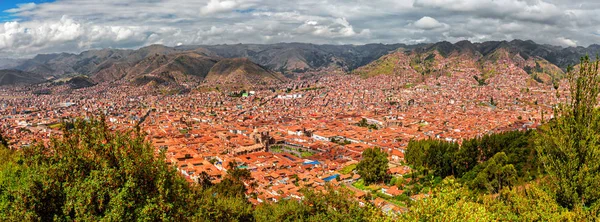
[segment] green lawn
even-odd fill
[[[380,192],[375,192],[375,196],[379,197],[388,201],[398,206],[406,206],[406,203],[395,198],[391,196],[384,194]]]
[[[375,191],[380,189],[380,187],[378,185],[374,184],[372,184],[368,186],[365,185],[363,179],[359,179],[359,180],[351,185],[361,190],[366,190]]]
[[[304,152],[301,152],[302,159],[303,158],[307,158],[313,156],[314,154],[310,152],[302,151]]]
[[[339,171],[339,173],[344,174],[348,174],[350,173],[356,168],[357,164],[353,164],[349,165],[343,168]]]
[[[62,125],[62,123],[55,123],[57,124],[48,125],[49,128],[54,129],[59,129]]]
[[[269,146],[269,151],[273,153],[279,153],[283,152],[282,147],[280,146],[271,146],[270,148]]]

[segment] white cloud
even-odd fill
[[[36,4],[32,2],[33,3],[18,4],[17,6],[19,7],[10,9],[4,11],[4,12],[11,13],[17,13],[21,12],[28,11],[35,9],[37,5]]]
[[[211,0],[207,3],[208,4],[200,9],[201,13],[207,15],[205,14],[210,14],[231,11],[235,9],[245,9],[254,5],[255,4],[251,1],[245,0]]]
[[[316,36],[326,37],[330,38],[347,37],[353,37],[363,35],[370,35],[370,29],[363,29],[362,31],[358,32],[355,31],[353,26],[348,22],[346,18],[337,18],[332,20],[325,20],[322,24],[316,21],[310,20],[306,21],[296,29],[297,33],[302,34],[310,34]]]
[[[231,0],[210,0],[210,1],[206,6],[201,9],[202,14],[208,14],[221,12],[231,10],[235,8],[239,4],[235,1]]]
[[[599,42],[600,36],[592,34],[600,29],[600,2],[589,0],[582,0],[575,4],[566,0],[355,0],[310,0],[296,1],[274,0],[56,0],[51,2],[21,4],[5,11],[14,20],[0,23],[0,57],[13,56],[30,56],[34,54],[65,51],[78,52],[89,49],[106,47],[121,48],[136,48],[149,44],[158,43],[174,46],[180,44],[224,44],[247,43],[308,42],[323,44],[408,43],[469,40],[476,41],[522,39],[530,39],[540,43],[563,45],[585,45]]]
[[[417,28],[425,30],[430,30],[445,27],[445,24],[441,23],[435,19],[431,17],[427,16],[425,16],[423,17],[414,23],[414,26]]]
[[[573,40],[567,38],[561,37],[560,37],[556,39],[556,44],[558,44],[562,46],[575,47],[577,46],[577,42]]]

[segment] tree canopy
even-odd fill
[[[554,110],[556,118],[551,121],[547,126],[541,129],[541,135],[536,144],[541,161],[552,182],[552,189],[556,193],[557,201],[563,206],[571,208],[588,207],[600,200],[600,181],[600,125],[600,113],[596,107],[598,103],[598,95],[600,91],[599,61],[591,62],[588,56],[581,60],[579,71],[574,71],[570,67],[567,77],[570,86],[568,103],[558,105]]]
[[[419,168],[425,168],[433,170],[436,176],[444,177],[455,174],[455,169],[454,156],[458,151],[458,144],[456,143],[433,139],[429,139],[417,141],[415,140],[409,142],[404,159],[414,167]]]
[[[465,140],[460,147],[457,143],[435,139],[417,140],[410,141],[407,147],[405,158],[406,161],[417,170],[431,170],[435,176],[443,178],[450,176],[461,178],[466,181],[471,181],[480,173],[488,167],[495,166],[498,162],[503,166],[512,168],[516,174],[514,178],[520,178],[527,181],[534,180],[537,176],[539,167],[534,145],[535,132],[531,131],[518,131],[504,132],[485,135],[481,137]],[[493,159],[494,163],[488,162]],[[499,156],[495,156],[501,153],[503,153]]]
[[[362,160],[358,164],[356,168],[357,172],[361,177],[367,184],[377,182],[382,182],[388,178],[387,171],[389,168],[388,164],[387,153],[383,152],[380,148],[368,148],[363,151],[362,156]]]

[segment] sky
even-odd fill
[[[594,0],[63,0],[24,1],[20,0],[0,0],[0,57],[26,57],[41,53],[70,52],[75,53],[91,49],[106,48],[137,48],[152,44],[162,44],[170,46],[186,45],[254,43],[302,42],[322,44],[403,43],[407,44],[469,40],[475,42],[520,39],[561,46],[586,46],[600,42],[600,5],[600,1]]]

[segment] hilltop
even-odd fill
[[[399,49],[353,71],[353,73],[358,74],[366,78],[383,74],[408,76],[414,78],[422,78],[428,76],[451,76],[458,73],[472,77],[482,81],[500,75],[508,74],[513,75],[528,75],[536,82],[544,84],[550,84],[561,79],[564,75],[568,65],[578,63],[573,57],[567,56],[561,59],[556,58],[572,53],[582,56],[596,51],[598,48],[594,46],[573,48],[563,48],[547,45],[540,45],[530,41],[513,40],[511,41],[472,43],[468,41],[463,41],[455,43],[442,42],[420,46],[413,49]]]
[[[45,79],[38,75],[34,73],[31,73],[18,70],[0,70],[0,86],[6,85],[21,84],[33,84],[40,83],[45,81]]]
[[[215,64],[210,70],[205,80],[210,83],[223,84],[241,83],[242,84],[255,84],[253,83],[263,84],[274,81],[279,82],[283,81],[286,78],[280,73],[270,71],[252,62],[246,58],[236,58],[232,59],[224,59]]]

